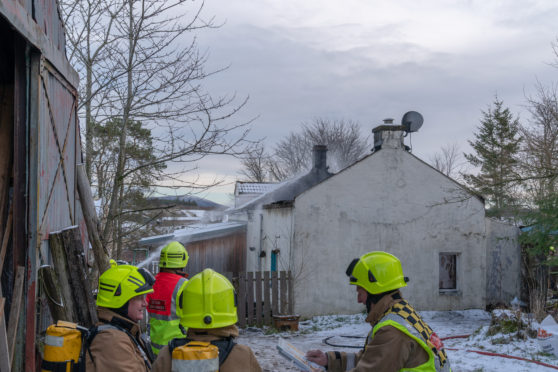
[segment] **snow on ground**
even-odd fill
[[[476,350],[520,357],[558,366],[558,358],[542,353],[536,339],[516,340],[507,335],[500,333],[493,336],[485,335],[491,320],[491,313],[481,310],[467,310],[463,311],[425,311],[420,313],[423,318],[441,338],[460,335],[472,335],[468,338],[449,339],[444,341],[446,349],[456,349],[447,351],[453,372],[481,372],[504,371],[508,372],[539,371],[544,372],[558,370],[524,361],[493,356],[480,355],[466,350]],[[304,352],[310,349],[333,350],[355,352],[360,349],[329,346],[323,343],[323,339],[334,336],[328,340],[330,344],[362,346],[371,326],[365,323],[365,314],[347,315],[320,316],[300,322],[299,332],[276,332],[272,329],[249,328],[242,330],[238,342],[251,347],[264,371],[300,371],[297,367],[278,354],[276,347],[278,340],[282,337]],[[340,336],[359,336],[363,338],[346,338]]]

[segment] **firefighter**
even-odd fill
[[[240,334],[235,324],[238,320],[237,316],[236,295],[234,288],[227,278],[211,269],[206,269],[201,273],[193,276],[186,286],[183,293],[183,311],[181,321],[181,325],[188,328],[186,339],[175,339],[162,349],[153,366],[153,372],[180,371],[201,370],[227,372],[261,372],[261,368],[257,361],[253,352],[248,346],[237,344],[233,340]],[[176,349],[202,341],[218,347],[218,358],[213,360],[193,361],[186,357],[181,359],[177,357]],[[202,368],[199,363],[205,363]],[[190,363],[198,367],[191,367]]]
[[[399,289],[407,285],[408,278],[404,277],[401,264],[398,258],[386,252],[375,251],[366,254],[352,261],[346,272],[350,279],[350,284],[356,286],[358,302],[366,305],[368,315],[366,320],[372,327],[365,343],[364,349],[357,353],[347,353],[334,351],[325,353],[320,350],[309,350],[306,355],[307,359],[327,368],[329,372],[348,371],[372,371],[393,372],[402,370],[413,371],[451,372],[450,365],[441,340],[402,297]]]
[[[154,277],[146,269],[140,269],[130,265],[119,265],[111,259],[111,267],[100,276],[96,302],[98,312],[99,322],[92,330],[88,340],[88,346],[86,350],[86,372],[94,372],[114,372],[151,371],[151,361],[148,346],[143,342],[138,322],[143,318],[146,305],[146,294],[153,292]]]
[[[184,246],[176,240],[168,244],[161,250],[159,264],[160,271],[156,276],[156,280],[153,288],[154,292],[147,296],[150,330],[151,347],[154,354],[157,355],[162,347],[168,343],[172,338],[184,337],[179,327],[180,322],[181,304],[180,298],[182,294],[183,289],[187,282],[186,275],[184,271],[189,259],[188,254]]]

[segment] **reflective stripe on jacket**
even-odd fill
[[[180,312],[182,291],[188,280],[183,277],[173,273],[161,272],[157,274],[155,283],[153,287],[154,292],[147,295],[150,330],[150,337],[153,352],[157,355],[163,346],[167,345],[169,341],[175,338],[181,338],[186,337],[179,328],[181,312]]]
[[[357,372],[371,371],[396,372],[403,370],[411,370],[415,367],[425,364],[429,359],[429,354],[417,341],[395,327],[391,326],[383,326],[373,335],[372,330],[366,341],[364,348],[358,353],[348,353],[341,351],[328,351],[326,354],[328,358],[328,372],[342,372],[346,371]],[[379,302],[372,306],[365,321],[372,326],[371,330],[400,302],[405,301],[401,298],[401,294],[397,291],[383,297]]]
[[[374,327],[369,337],[373,338],[378,330],[386,326],[392,326],[405,334],[417,342],[427,353],[429,357],[428,361],[423,364],[413,368],[404,368],[399,371],[434,372],[451,372],[450,364],[448,360],[442,343],[438,337],[406,301],[402,301],[394,305]]]

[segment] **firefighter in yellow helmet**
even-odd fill
[[[309,360],[326,367],[329,372],[348,371],[371,371],[394,372],[403,370],[407,371],[434,372],[451,372],[450,365],[441,340],[421,318],[409,303],[403,299],[399,290],[407,285],[408,278],[404,277],[401,264],[398,258],[386,252],[376,251],[365,254],[352,261],[346,272],[351,284],[356,286],[358,302],[366,305],[368,315],[366,320],[372,327],[365,343],[364,349],[357,353],[331,352],[324,353],[320,350],[309,350],[306,355]]]
[[[90,336],[90,343],[86,352],[86,372],[104,372],[108,371],[115,372],[150,371],[152,362],[148,347],[142,340],[138,322],[143,318],[143,312],[147,306],[145,295],[153,291],[154,278],[147,270],[129,265],[118,265],[115,261],[110,260],[111,267],[100,276],[96,301],[99,321]]]
[[[211,269],[205,269],[204,271],[192,277],[186,286],[183,293],[183,311],[181,321],[181,325],[188,328],[186,339],[174,339],[161,350],[153,366],[153,372],[168,372],[176,370],[196,370],[228,372],[261,372],[261,368],[258,363],[252,350],[247,346],[238,344],[233,341],[240,334],[235,324],[238,320],[237,313],[236,294],[232,285],[227,278]],[[208,350],[215,349],[213,354],[208,353],[208,358],[201,360],[192,360],[186,353],[193,342],[198,342],[198,348],[202,347]]]
[[[168,343],[171,339],[179,337],[184,337],[179,328],[181,311],[181,303],[180,299],[183,289],[187,282],[187,276],[184,271],[189,259],[188,254],[184,246],[176,240],[168,244],[161,250],[159,264],[160,272],[156,275],[156,279],[153,289],[155,291],[147,296],[150,330],[151,349],[156,356],[162,347]]]

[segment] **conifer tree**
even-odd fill
[[[519,134],[520,127],[518,118],[513,116],[509,109],[504,106],[503,101],[496,96],[494,101],[487,111],[482,111],[483,116],[474,140],[469,142],[473,149],[473,154],[463,154],[469,163],[480,170],[478,174],[464,174],[464,179],[478,192],[486,198],[488,209],[488,214],[494,216],[502,216],[514,206],[516,202],[514,191],[517,181],[518,155],[522,139]]]

